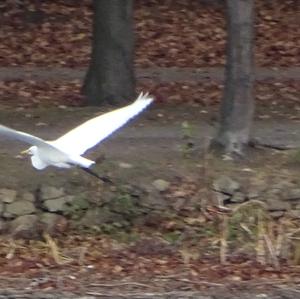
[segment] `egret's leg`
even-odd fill
[[[95,172],[88,168],[80,167],[79,168],[91,175],[101,180],[105,183],[112,183],[112,182],[109,177],[105,176],[101,176],[99,175]]]

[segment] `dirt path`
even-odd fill
[[[128,299],[256,299],[262,298],[267,299],[294,299],[299,298],[299,289],[296,285],[284,283],[273,285],[268,280],[264,286],[261,281],[249,282],[243,282],[238,286],[239,282],[215,283],[211,281],[198,281],[198,285],[206,286],[204,289],[195,287],[197,284],[196,280],[183,279],[176,282],[176,277],[180,280],[176,275],[172,278],[163,278],[153,277],[149,279],[143,278],[139,281],[126,280],[126,279],[118,281],[114,280],[109,282],[101,280],[92,282],[88,280],[85,285],[79,279],[76,286],[76,291],[64,288],[68,283],[68,275],[63,275],[58,271],[56,276],[53,272],[53,277],[45,275],[41,280],[49,280],[54,279],[53,283],[57,287],[46,289],[34,287],[34,283],[38,284],[38,279],[18,278],[12,278],[7,288],[1,288],[0,293],[0,299],[14,298],[31,299],[51,299],[55,298],[64,299]],[[14,280],[16,284],[16,288],[11,285]],[[71,269],[65,271],[71,273]]]
[[[219,81],[223,80],[223,75],[224,69],[219,67],[203,68],[170,68],[154,67],[145,69],[137,68],[137,79],[150,79],[159,82],[197,81],[214,80]],[[51,67],[47,68],[43,67],[0,67],[0,80],[33,80],[37,81],[54,80],[69,80],[82,79],[86,70],[82,68],[77,68]],[[275,80],[286,81],[291,79],[300,80],[300,67],[291,67],[287,68],[258,68],[256,71],[256,80]]]
[[[185,141],[183,137],[184,133],[181,122],[185,121],[190,124],[192,137],[195,149],[194,151],[195,159],[199,158],[200,150],[215,133],[217,127],[208,120],[210,116],[183,104],[180,108],[167,106],[158,108],[154,107],[110,138],[89,154],[92,159],[97,159],[98,156],[105,155],[109,172],[113,169],[116,175],[127,176],[133,171],[139,180],[141,172],[144,178],[148,177],[148,184],[153,179],[166,176],[183,175],[189,173],[194,166],[189,167],[184,155],[184,149]],[[0,112],[1,123],[35,134],[46,139],[54,139],[84,120],[95,114],[93,108],[70,108],[64,109],[52,108],[30,110],[26,112],[4,111]],[[30,163],[15,157],[26,145],[1,139],[0,160],[1,169],[0,174],[1,187],[19,187],[30,188],[47,181],[47,184],[68,181],[74,174],[79,175],[76,170],[65,171],[49,168],[40,175],[31,167]],[[279,146],[300,147],[300,122],[296,120],[282,120],[279,124],[277,120],[268,119],[255,122],[252,135],[270,145]],[[132,165],[132,169],[119,167],[123,162]],[[106,169],[105,163],[96,167],[100,172]]]
[[[252,299],[256,298],[273,299],[292,299],[299,298],[298,293],[291,290],[284,291],[277,291],[256,293],[250,292],[245,292],[238,294],[234,291],[220,292],[209,292],[212,294],[206,294],[202,292],[190,291],[177,291],[155,292],[134,292],[128,293],[118,292],[110,294],[109,292],[90,292],[86,295],[80,295],[68,292],[57,292],[53,293],[45,292],[31,292],[26,294],[17,292],[3,292],[3,296],[0,292],[0,299],[13,299],[17,298],[28,299],[51,299],[55,298],[64,299],[125,299]]]

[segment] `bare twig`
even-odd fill
[[[95,287],[108,287],[108,288],[124,286],[129,285],[143,287],[150,288],[151,286],[146,284],[135,282],[122,282],[118,283],[112,283],[108,284],[94,283],[93,283],[88,286]]]
[[[239,204],[239,205],[232,210],[232,214],[236,213],[237,212],[241,209],[245,207],[246,206],[251,206],[256,204],[261,206],[263,209],[267,211],[268,209],[267,205],[263,201],[252,199],[254,200],[244,202],[244,203]]]
[[[242,223],[241,222],[240,226],[252,239],[253,237],[253,233],[252,232],[246,224]]]
[[[257,244],[255,250],[256,248],[256,256],[257,262],[263,265],[267,264],[266,263],[266,252],[264,244],[264,235],[266,234],[265,227],[261,218],[262,217],[258,217],[258,221],[257,228],[258,229],[257,236]]]
[[[281,145],[268,143],[262,141],[258,139],[252,139],[249,143],[249,145],[255,148],[263,147],[281,151],[285,150],[289,150],[297,148],[297,146],[289,144],[279,144]]]
[[[279,285],[276,285],[274,286],[283,290],[290,291],[297,293],[299,293],[300,295],[300,290],[298,289],[293,288]]]
[[[286,234],[288,238],[290,238],[294,235],[300,232],[300,228],[298,228],[293,231]]]
[[[284,240],[286,236],[285,235],[284,227],[282,222],[279,222],[278,228],[278,234],[276,240],[275,250],[275,254],[277,257],[281,256]]]
[[[115,293],[107,294],[109,293],[91,292],[87,292],[86,295],[111,298],[119,298],[117,297],[126,298],[130,298],[141,297],[145,298],[147,297],[152,298],[156,298],[168,296],[176,296],[174,295],[181,296],[192,296],[199,295],[199,292],[194,292],[176,291],[171,291],[167,292],[153,292],[145,293],[147,292],[139,293]]]
[[[9,242],[9,251],[6,255],[6,259],[12,259],[14,257],[17,245],[16,244],[12,238]]]
[[[78,263],[81,267],[84,263],[84,261],[87,250],[87,247],[81,247],[79,250],[79,254]]]
[[[222,264],[226,264],[227,262],[227,255],[228,245],[227,241],[228,233],[228,225],[229,219],[228,215],[224,214],[223,216],[223,220],[221,225],[221,229],[220,246],[220,263]]]
[[[179,279],[181,278],[175,278],[176,281],[184,282],[186,283],[198,285],[216,286],[224,286],[224,284],[211,282],[205,281],[193,281],[185,278]]]
[[[278,270],[280,269],[280,265],[274,249],[274,247],[268,235],[266,234],[264,234],[263,237],[270,256],[271,258],[272,263],[275,269]]]
[[[178,273],[178,274],[162,275],[160,275],[156,276],[155,280],[156,279],[175,279],[181,276],[182,277],[184,273]]]
[[[58,248],[55,242],[52,238],[48,233],[44,232],[43,235],[44,238],[51,251],[53,258],[56,263],[60,265],[65,264],[71,261],[72,261],[72,259],[63,257],[60,253]]]
[[[264,280],[256,281],[240,281],[239,284],[246,284],[249,286],[256,286],[273,285],[277,285],[285,283],[289,283],[298,284],[300,283],[300,280],[299,279],[293,280],[292,281],[290,277],[282,279],[272,279],[268,281]]]

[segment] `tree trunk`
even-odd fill
[[[227,59],[225,73],[225,86],[221,108],[220,127],[216,138],[213,143],[223,151],[228,154],[237,154],[242,155],[246,146],[248,145],[250,132],[254,110],[253,88],[254,76],[254,63],[253,54],[254,32],[254,0],[227,0],[227,30],[228,34],[227,41]]]
[[[113,104],[126,101],[131,100],[134,95],[134,89],[135,85],[133,60],[134,46],[133,19],[133,4],[132,0],[94,0],[93,36],[91,62],[83,84],[82,91],[87,97],[87,105],[100,105],[104,102],[113,103]]]

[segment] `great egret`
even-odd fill
[[[25,142],[26,143],[32,145],[28,150],[21,152],[31,155],[32,166],[40,171],[50,165],[61,168],[69,168],[74,166],[78,166],[87,172],[105,181],[105,178],[99,176],[89,169],[95,162],[86,158],[82,157],[85,152],[96,145],[126,123],[127,121],[135,116],[148,106],[154,100],[150,95],[141,93],[135,101],[129,105],[96,117],[85,122],[54,141],[46,141],[38,137],[0,125],[0,134],[4,135],[10,138]]]

